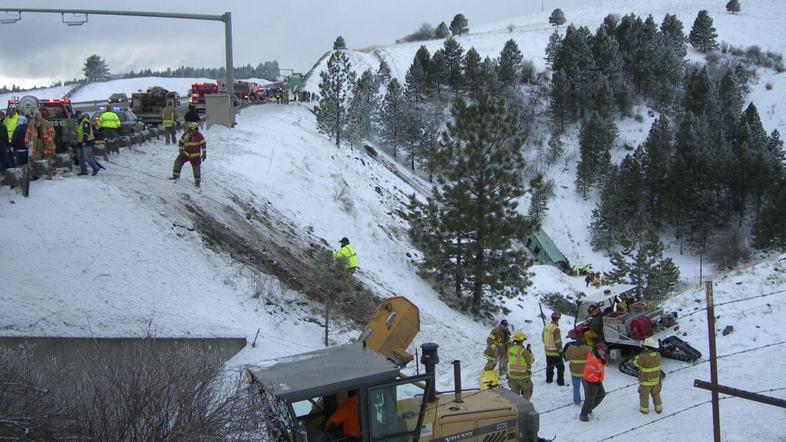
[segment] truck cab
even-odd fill
[[[190,104],[194,106],[200,113],[206,113],[206,105],[205,94],[215,94],[219,93],[219,84],[215,82],[210,83],[204,82],[199,82],[195,83],[192,83],[190,94]]]
[[[64,98],[58,99],[45,99],[30,101],[38,104],[37,108],[41,113],[42,117],[50,122],[55,130],[55,138],[56,152],[61,153],[66,152],[70,147],[72,142],[76,140],[76,130],[73,118],[74,113],[70,99]],[[22,100],[16,99],[12,99],[8,101],[8,106],[19,106],[19,111],[24,114],[28,119],[28,124],[36,107],[20,106]]]

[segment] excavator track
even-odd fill
[[[686,342],[675,336],[670,336],[660,341],[660,346],[659,351],[663,357],[688,362],[692,362],[701,358],[702,354],[696,349],[691,346]]]

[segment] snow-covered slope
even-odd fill
[[[27,95],[32,95],[39,99],[60,98],[71,89],[72,86],[57,86],[59,87],[44,88],[20,92],[16,92],[3,94],[0,94],[0,108],[5,109],[7,104],[7,101],[12,98],[16,98]]]
[[[83,101],[107,100],[110,95],[114,93],[125,93],[130,97],[132,93],[140,91],[145,91],[149,88],[155,86],[159,86],[171,91],[178,92],[181,96],[185,96],[190,89],[193,82],[211,82],[215,81],[207,78],[175,78],[153,77],[142,77],[138,78],[121,79],[103,82],[97,82],[89,83],[81,88],[71,97],[72,101],[78,102]]]

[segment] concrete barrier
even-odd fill
[[[137,133],[133,134],[132,134],[130,138],[131,144],[130,142],[129,146],[132,144],[141,144],[142,140],[142,135]]]
[[[145,141],[149,140],[152,136],[152,132],[149,130],[143,130],[141,133],[143,140]]]
[[[101,156],[102,158],[106,159],[107,153],[107,146],[103,143],[96,143],[93,147],[93,155],[96,156]]]
[[[52,159],[53,167],[58,168],[64,168],[69,170],[73,170],[73,161],[71,155],[68,153],[63,153],[61,154],[56,154]]]
[[[8,185],[12,187],[20,186],[22,184],[23,176],[23,168],[8,168],[3,171],[2,175],[4,179],[4,184]]]
[[[37,177],[43,177],[45,176],[51,179],[51,168],[50,163],[48,159],[41,160],[35,160],[31,162],[31,166],[32,176]]]

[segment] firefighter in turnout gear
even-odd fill
[[[504,377],[507,373],[507,365],[508,359],[507,354],[507,350],[510,337],[510,333],[507,320],[503,319],[491,332],[487,338],[487,345],[484,351],[484,356],[487,362],[484,368],[485,371],[493,370],[499,361],[499,375]]]
[[[563,352],[565,359],[569,360],[569,365],[571,376],[573,392],[573,401],[575,405],[580,405],[582,401],[581,396],[581,390],[584,367],[588,353],[592,350],[590,346],[586,345],[581,335],[577,335],[574,342],[567,343]]]
[[[357,257],[356,253],[350,243],[347,237],[343,237],[340,241],[341,248],[337,251],[333,252],[334,258],[338,260],[344,260],[345,262],[346,268],[350,273],[354,273],[356,269],[357,265]]]
[[[592,345],[596,342],[605,342],[605,338],[603,330],[603,322],[602,313],[596,304],[590,304],[588,307],[588,312],[591,316],[589,323],[589,329],[584,334],[584,338],[587,345]]]
[[[25,139],[25,144],[29,146],[31,160],[40,160],[46,157],[54,156],[55,152],[55,130],[51,123],[43,117],[40,111],[36,110],[32,119],[26,130]]]
[[[171,138],[171,144],[177,143],[176,142],[177,112],[172,103],[168,102],[166,106],[162,109],[161,113],[162,125],[164,129],[165,135],[165,141],[168,146]]]
[[[562,344],[561,332],[558,325],[561,315],[559,311],[554,311],[551,315],[551,322],[545,325],[542,335],[543,340],[547,366],[546,371],[546,383],[552,383],[555,367],[557,371],[557,384],[561,386],[565,386],[564,377],[564,365],[561,354]]]
[[[657,351],[658,343],[653,337],[649,337],[643,343],[642,352],[634,358],[634,366],[638,368],[639,391],[640,403],[640,412],[643,414],[649,414],[649,397],[652,396],[656,413],[661,413],[663,410],[662,400],[660,395],[662,386],[660,377],[661,367],[661,354]]]
[[[531,369],[534,358],[529,348],[529,344],[526,349],[523,344],[526,339],[525,334],[519,330],[513,335],[512,344],[507,352],[508,366],[508,384],[509,388],[514,394],[518,394],[528,401],[532,398],[533,386],[531,378]]]
[[[195,186],[199,189],[201,180],[201,163],[206,160],[206,142],[204,137],[199,131],[199,124],[190,121],[186,126],[186,130],[179,141],[179,154],[174,163],[171,180],[178,180],[182,167],[186,162],[190,162],[193,170]]]

